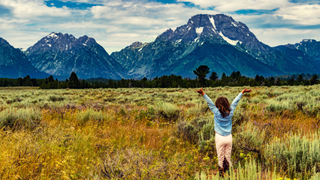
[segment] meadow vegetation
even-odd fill
[[[47,90],[35,88],[1,88],[0,96],[0,179],[219,179],[217,160],[214,141],[215,136],[213,116],[204,99],[198,94],[194,88],[169,88],[163,89],[141,88],[93,89],[69,89]],[[227,178],[239,180],[274,179],[284,180],[307,179],[316,180],[320,179],[320,114],[320,85],[306,86],[253,87],[251,93],[243,96],[233,116],[233,142],[232,159],[233,165]],[[203,89],[213,101],[220,96],[226,96],[230,102],[239,94],[244,87],[217,87]]]

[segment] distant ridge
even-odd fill
[[[71,72],[75,72],[79,78],[85,79],[88,78],[102,77],[116,79],[127,78],[126,73],[120,64],[116,61],[92,38],[87,36],[83,36],[77,39],[72,35],[53,32],[39,41],[34,45],[28,48],[25,53],[32,64],[39,70],[52,75],[70,77]]]
[[[319,62],[320,62],[320,41],[317,41],[313,39],[304,39],[299,43],[297,43],[293,45],[288,45],[289,47],[293,47],[297,49],[298,50],[302,51],[308,55],[312,58]]]
[[[85,35],[77,39],[72,35],[53,32],[44,37],[26,50],[13,48],[5,39],[0,38],[0,77],[7,77],[14,78],[28,75],[32,77],[41,78],[51,75],[59,79],[69,78],[71,72],[75,72],[80,79],[100,78],[111,79],[128,79],[153,78],[158,76],[175,74],[184,77],[195,78],[194,70],[201,65],[207,65],[211,71],[217,72],[220,77],[222,73],[230,74],[234,71],[240,71],[242,75],[253,77],[258,74],[264,76],[277,76],[303,73],[308,74],[319,73],[320,65],[320,42],[312,39],[305,39],[298,43],[271,47],[259,41],[244,23],[235,21],[232,17],[222,14],[211,15],[205,14],[198,14],[190,18],[187,23],[178,27],[174,30],[168,29],[157,37],[155,41],[147,43],[135,42],[118,52],[114,52],[110,55],[92,38]]]
[[[28,75],[33,78],[43,78],[49,76],[48,74],[41,72],[31,65],[24,53],[19,49],[17,49],[12,46],[4,39],[0,37],[0,77],[5,78],[15,78],[24,77]]]
[[[135,78],[150,77],[173,74],[185,77],[195,77],[193,70],[199,66],[204,64],[209,66],[210,70],[218,72],[221,76],[222,72],[229,74],[233,71],[239,71],[247,76],[253,76],[257,74],[268,76],[298,73],[317,72],[319,65],[314,59],[301,51],[292,51],[292,49],[282,48],[273,48],[259,41],[244,23],[235,21],[231,16],[220,14],[215,15],[199,14],[190,18],[186,24],[176,28],[175,30],[169,29],[157,37],[154,42],[144,44],[140,42],[136,42],[118,52],[113,53],[110,55],[127,69],[129,75]]]

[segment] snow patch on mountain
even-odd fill
[[[240,41],[236,40],[232,40],[225,36],[224,36],[222,32],[219,32],[219,35],[226,41],[230,44],[233,45],[238,45],[236,44]]]
[[[197,29],[196,27],[196,33],[199,35],[197,36],[201,35],[202,31],[203,33],[203,27],[198,27]]]
[[[238,27],[238,25],[233,22],[231,22],[233,26]]]
[[[85,42],[86,45],[87,43],[90,38],[89,36]]]
[[[58,38],[57,34],[56,33],[52,33],[48,35],[47,38]]]
[[[130,74],[144,74],[146,72],[147,66],[148,65],[145,65],[139,68],[130,70],[129,73]]]
[[[215,31],[217,29],[215,25],[215,22],[213,17],[210,17],[209,19]]]

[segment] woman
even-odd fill
[[[214,114],[214,119],[215,141],[218,158],[219,173],[222,177],[229,168],[231,164],[232,137],[231,131],[232,127],[232,121],[231,119],[233,115],[235,109],[243,94],[247,92],[247,93],[251,92],[251,89],[247,90],[246,88],[234,99],[231,105],[226,97],[219,97],[214,104],[212,100],[204,93],[203,88],[199,89],[201,90],[197,90],[198,93],[202,95],[207,102],[209,107]]]

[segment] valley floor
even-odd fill
[[[71,89],[49,90],[34,88],[0,88],[0,179],[206,179],[217,179],[217,157],[214,144],[213,115],[203,98],[196,93],[196,89],[145,89],[141,88],[103,89],[85,89],[75,90]],[[320,136],[319,132],[320,122],[320,85],[309,86],[253,87],[251,93],[244,95],[236,109],[233,119],[233,147],[232,154],[233,168],[230,174],[231,179],[243,180],[260,179],[309,179],[316,180],[320,179]],[[220,96],[226,96],[231,102],[244,87],[218,87],[204,89],[207,94],[213,101]]]

